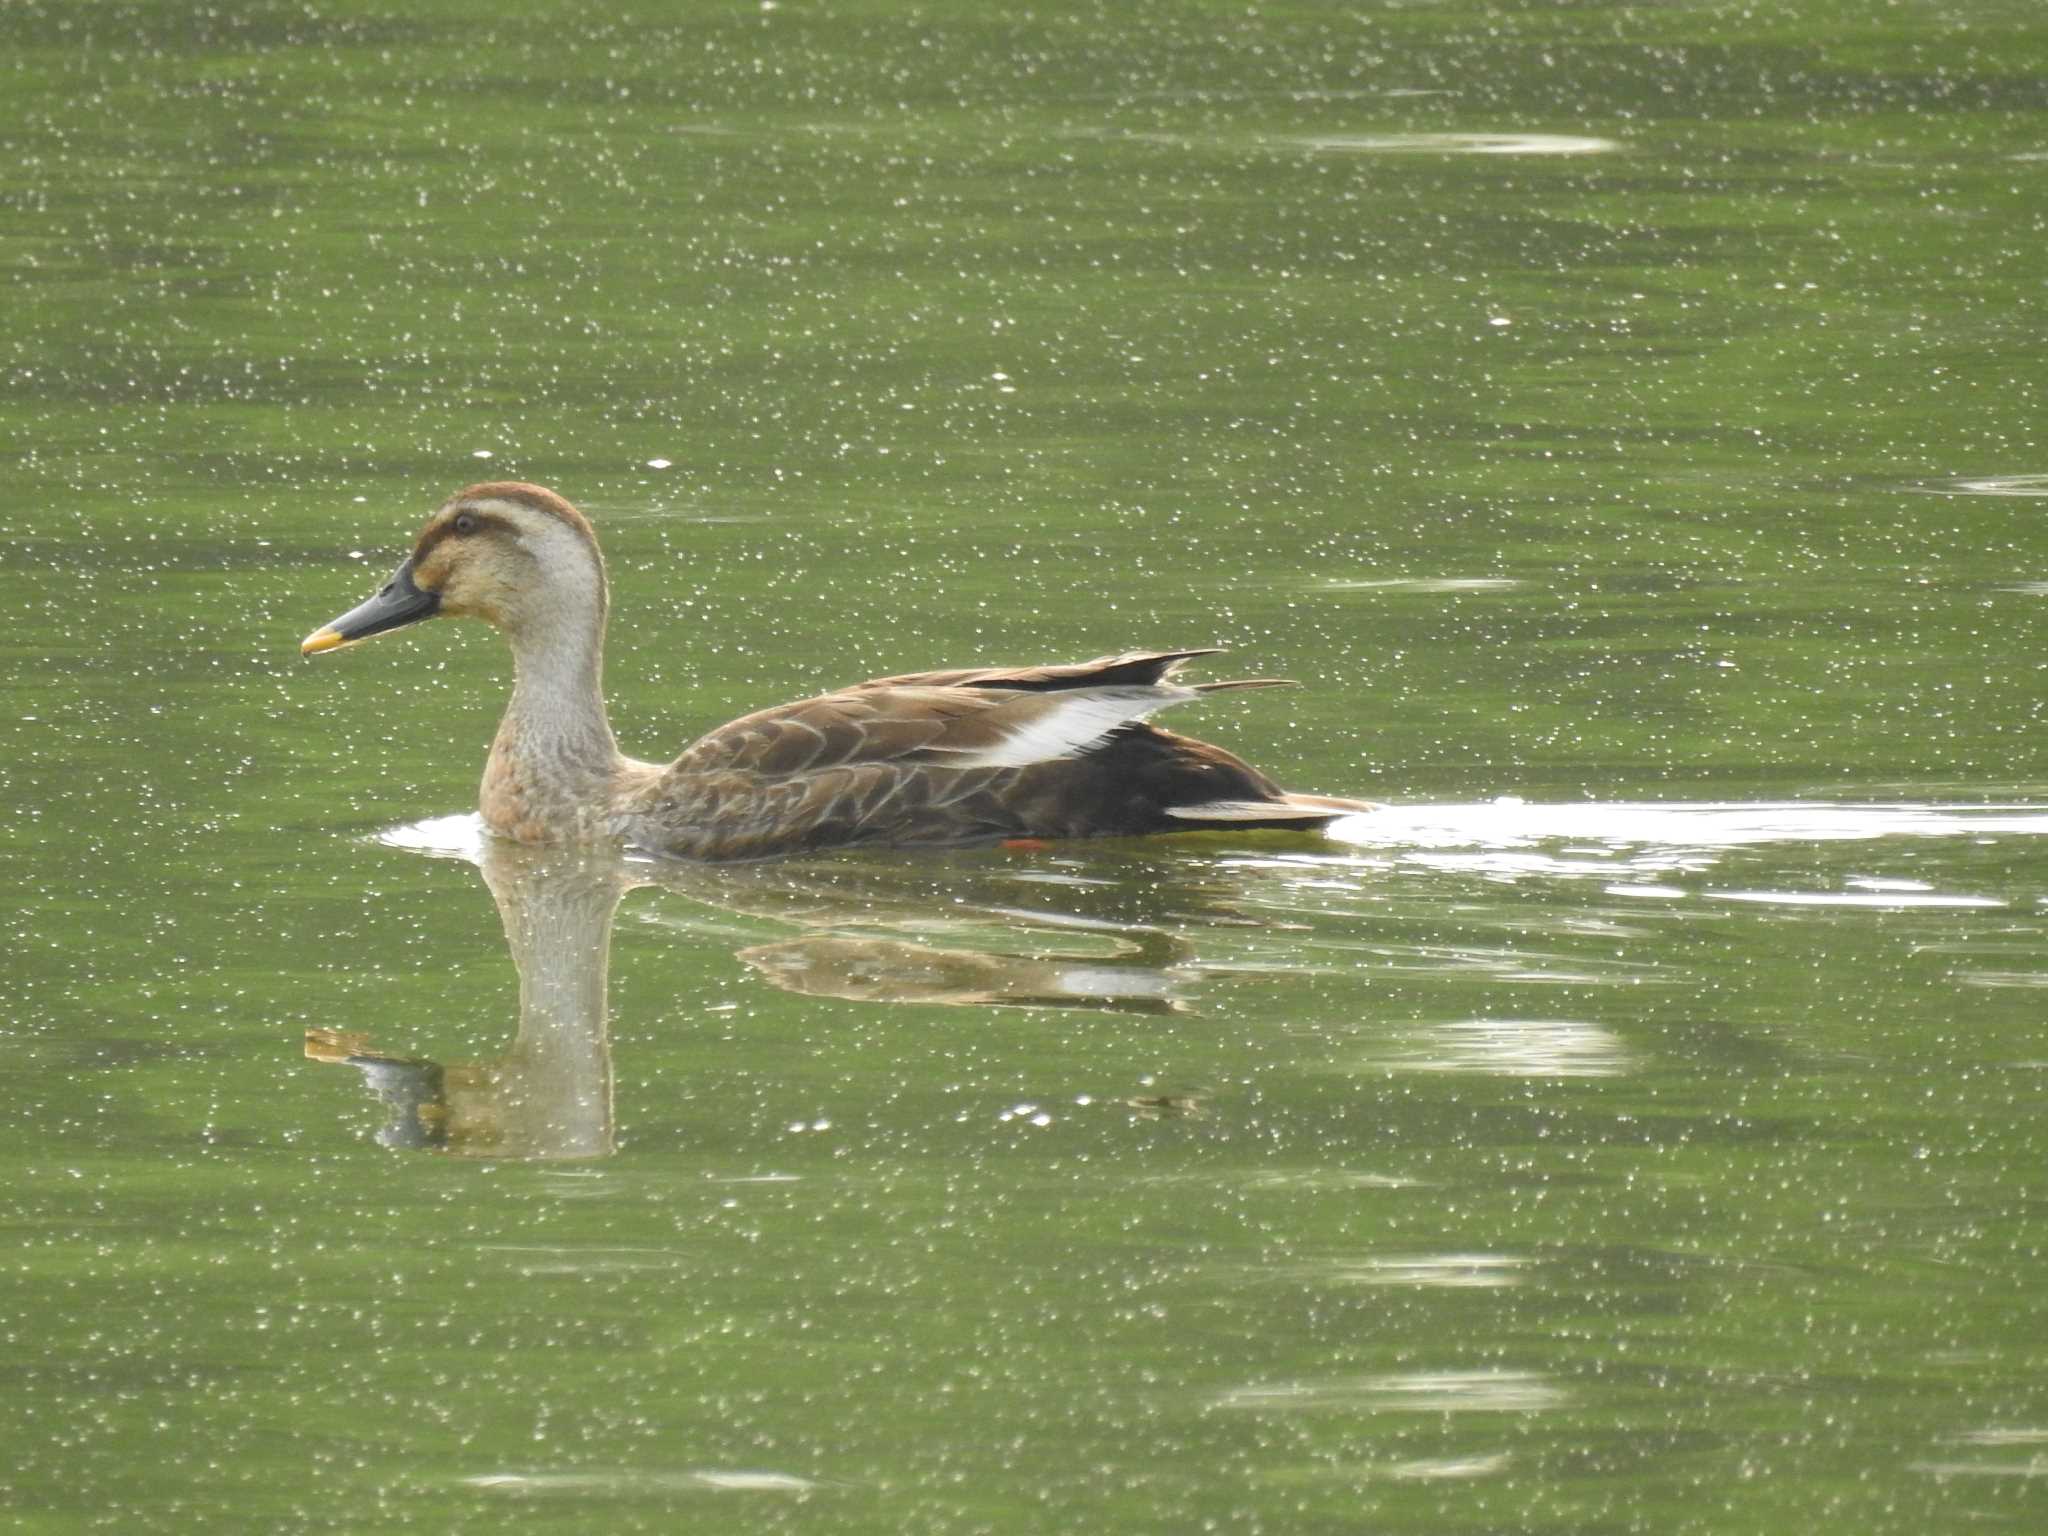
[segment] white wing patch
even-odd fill
[[[1119,685],[1023,694],[975,720],[975,724],[993,734],[994,739],[959,746],[937,741],[924,750],[948,754],[944,766],[954,768],[1018,767],[1072,757],[1098,745],[1118,727],[1169,706],[1199,698],[1196,690],[1175,685]]]

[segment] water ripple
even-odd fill
[[[1718,900],[1782,906],[1900,910],[1928,908],[1959,909],[1996,909],[2007,904],[1996,898],[1956,894],[1915,894],[1899,893],[1725,890],[1704,893]]]
[[[1317,583],[1317,589],[1325,591],[1390,591],[1429,595],[1510,591],[1526,584],[1517,578],[1477,577],[1414,577],[1375,579],[1333,579]]]
[[[1410,132],[1374,134],[1332,134],[1289,136],[1270,140],[1275,144],[1316,152],[1394,153],[1448,153],[1461,154],[1571,156],[1614,152],[1623,148],[1617,140],[1597,136],[1542,133],[1495,132]]]
[[[469,812],[427,818],[383,830],[374,836],[374,841],[387,847],[439,857],[461,858],[473,863],[481,863],[486,833],[480,813]]]
[[[1496,1474],[1506,1469],[1510,1461],[1508,1453],[1496,1453],[1434,1458],[1422,1458],[1390,1464],[1383,1470],[1385,1476],[1404,1481],[1436,1481],[1472,1478]]]
[[[764,1471],[711,1469],[678,1471],[656,1471],[616,1468],[569,1472],[505,1472],[482,1474],[458,1479],[462,1485],[490,1493],[520,1496],[571,1495],[607,1495],[627,1497],[670,1491],[753,1492],[805,1494],[819,1487],[814,1481],[790,1474]]]
[[[1925,483],[1911,488],[1925,494],[1954,495],[1958,494],[2021,497],[2048,497],[2048,473],[2023,473],[2017,474],[1959,477]]]
[[[1391,805],[1371,814],[1343,818],[1331,826],[1331,838],[1351,846],[1402,850],[1516,849],[1560,839],[1613,851],[1636,847],[1702,851],[1781,843],[2004,834],[2048,835],[2048,808],[2032,805],[1950,807],[1924,804],[1857,804],[1834,802],[1634,802],[1532,803],[1509,797],[1479,804]]]
[[[1388,1056],[1367,1058],[1365,1065],[1383,1070],[1547,1078],[1621,1075],[1631,1067],[1630,1055],[1618,1038],[1602,1027],[1581,1021],[1522,1019],[1479,1019],[1433,1026],[1424,1045]]]
[[[1331,1281],[1379,1286],[1410,1286],[1453,1289],[1496,1289],[1517,1285],[1530,1261],[1519,1256],[1481,1254],[1391,1255],[1339,1261],[1326,1270],[1323,1277]]]
[[[1511,1371],[1452,1371],[1408,1373],[1249,1385],[1226,1390],[1215,1402],[1218,1408],[1267,1412],[1339,1411],[1488,1412],[1532,1412],[1562,1407],[1568,1400],[1567,1394],[1538,1373]]]

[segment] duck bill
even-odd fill
[[[302,641],[302,655],[312,656],[435,616],[440,607],[440,595],[416,585],[412,558],[405,560],[382,589],[365,602],[313,632]]]

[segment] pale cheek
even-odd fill
[[[503,606],[498,593],[478,581],[459,576],[442,587],[440,608],[443,615],[482,618],[494,624],[502,624]]]

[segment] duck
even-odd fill
[[[668,764],[637,760],[621,753],[607,715],[601,678],[610,589],[592,522],[559,493],[530,482],[475,483],[451,495],[424,523],[409,554],[381,590],[304,638],[301,654],[315,657],[436,617],[475,617],[496,628],[513,651],[514,685],[482,771],[478,810],[490,832],[526,845],[610,845],[652,856],[704,861],[748,860],[860,847],[922,848],[1044,844],[1068,839],[1230,829],[1312,830],[1377,807],[1363,800],[1289,792],[1230,752],[1148,723],[1154,712],[1221,693],[1291,686],[1276,677],[1182,683],[1180,668],[1217,650],[1130,651],[1078,663],[941,670],[886,677],[755,712],[708,731]]]

